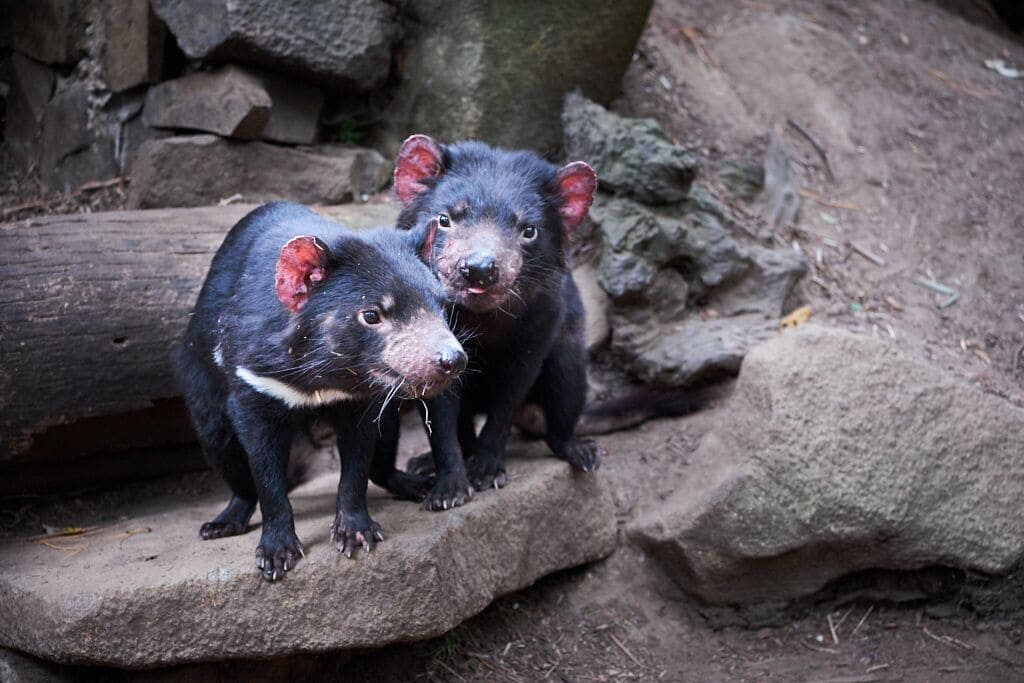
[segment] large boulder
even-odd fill
[[[1024,558],[1024,517],[1019,506],[1024,494],[1024,410],[966,384],[875,339],[808,324],[749,350],[733,395],[719,420],[722,427],[707,434],[694,456],[693,478],[686,487],[640,517],[629,532],[684,589],[711,603],[736,603],[784,600],[812,594],[839,576],[871,568],[911,570],[937,564],[994,574],[1006,573]]]
[[[426,513],[417,504],[393,500],[372,488],[368,507],[388,538],[371,553],[349,561],[328,540],[335,507],[337,474],[317,479],[291,494],[298,534],[306,544],[306,557],[280,582],[268,585],[255,569],[253,553],[260,531],[213,541],[200,541],[196,529],[222,508],[226,491],[189,501],[176,494],[117,510],[117,521],[82,539],[63,539],[78,551],[67,553],[40,543],[7,543],[0,550],[0,645],[62,662],[140,667],[235,658],[260,659],[290,654],[373,647],[438,636],[483,609],[498,596],[529,586],[545,574],[602,558],[613,551],[616,541],[615,506],[600,474],[581,474],[552,457],[516,457],[508,461],[512,484],[503,490],[481,492],[468,505],[440,514]],[[540,443],[529,447],[533,456],[546,450]],[[86,526],[102,523],[96,520],[80,520]]]
[[[209,0],[199,3],[189,0],[152,0],[153,9],[167,25],[185,54],[192,59],[217,60],[231,59],[261,64],[334,84],[369,89],[381,85],[389,73],[392,47],[399,37],[398,13],[393,4],[382,0],[351,0],[341,3],[330,0],[314,0],[298,3],[282,3],[271,0],[248,0],[244,2]]]
[[[386,109],[382,145],[393,152],[410,133],[423,132],[445,141],[475,138],[508,148],[529,148],[544,154],[556,153],[562,144],[559,118],[564,94],[576,88],[595,101],[607,104],[616,96],[651,6],[651,0],[630,0],[614,3],[583,2],[511,3],[500,0],[411,0],[405,4],[408,29],[402,45],[401,78],[393,103]]]
[[[238,193],[247,201],[268,201],[278,199],[289,199],[305,203],[339,203],[382,189],[390,180],[392,165],[374,150],[343,146],[323,146],[312,148],[290,148],[259,142],[236,142],[209,135],[199,135],[151,140],[142,144],[132,166],[132,181],[129,203],[130,208],[149,208],[210,205]]]

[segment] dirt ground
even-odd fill
[[[756,163],[762,158],[770,129],[778,128],[795,160],[805,201],[797,224],[772,239],[805,252],[814,266],[802,292],[817,319],[879,336],[1020,405],[1024,405],[1024,100],[1024,79],[1005,78],[983,64],[994,57],[1024,69],[1024,42],[1000,28],[980,2],[757,0],[717,3],[658,0],[616,108],[621,114],[655,116],[676,140],[703,158],[702,179],[744,215],[756,210],[730,197],[714,171],[725,160]],[[868,590],[850,581],[812,601],[783,610],[737,611],[701,606],[664,576],[621,532],[618,552],[604,562],[546,578],[533,587],[501,599],[473,619],[437,640],[342,656],[298,657],[283,662],[222,664],[157,672],[75,671],[78,676],[127,680],[271,680],[313,676],[343,680],[502,681],[807,681],[861,683],[880,681],[1024,681],[1024,617],[1016,584],[954,575],[940,597],[924,597],[915,582]],[[717,419],[713,409],[688,418],[652,422],[630,431],[599,438],[608,455],[599,474],[613,487],[621,526],[685,483],[695,445]],[[212,486],[209,475],[194,475],[63,501],[26,499],[0,513],[6,532],[72,523],[81,510],[102,507],[114,515],[121,500]],[[84,191],[96,207],[117,206],[119,187]],[[941,306],[950,296],[922,286],[919,277],[949,287],[959,295],[954,303]],[[4,193],[8,209],[27,201],[24,191]],[[987,587],[981,594],[965,590],[972,580]],[[809,136],[824,150],[831,176]]]
[[[1024,402],[1023,361],[1024,323],[1024,79],[1009,79],[984,66],[986,60],[1003,59],[1007,64],[1024,66],[1022,39],[999,26],[983,2],[930,2],[903,0],[846,3],[805,0],[740,0],[729,4],[663,0],[656,3],[617,109],[623,114],[656,117],[677,141],[703,158],[702,182],[712,182],[722,161],[757,162],[763,157],[769,130],[780,130],[795,161],[804,204],[795,228],[775,234],[774,241],[801,249],[814,266],[803,288],[817,319],[879,335],[1017,403]],[[940,306],[951,297],[920,285],[921,276],[955,290],[960,296],[952,305]],[[824,151],[832,177],[815,147],[790,121],[807,133]],[[740,214],[752,209],[733,201]]]

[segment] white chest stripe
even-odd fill
[[[260,376],[243,367],[238,366],[236,370],[236,375],[256,391],[260,393],[280,400],[288,406],[293,408],[302,407],[316,407],[347,400],[353,400],[353,396],[343,391],[330,389],[308,393],[294,388],[283,382],[272,378]]]

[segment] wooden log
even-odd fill
[[[0,225],[0,462],[69,458],[95,452],[181,443],[192,440],[172,376],[169,351],[184,329],[210,261],[228,229],[254,207],[245,204],[220,207],[117,212],[55,216]],[[397,209],[393,204],[323,207],[322,212],[353,227],[393,224]]]

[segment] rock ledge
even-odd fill
[[[199,524],[217,512],[223,502],[219,493],[192,500],[171,497],[138,503],[119,521],[81,540],[82,550],[73,554],[17,539],[0,546],[0,645],[61,662],[140,667],[232,658],[264,658],[294,653],[370,647],[437,636],[486,607],[495,597],[527,586],[548,573],[602,558],[614,550],[616,531],[613,502],[600,475],[582,475],[550,457],[509,459],[510,484],[505,490],[480,492],[468,506],[441,514],[423,513],[416,504],[392,500],[371,486],[369,511],[383,526],[387,539],[369,555],[348,561],[329,544],[329,528],[333,515],[336,475],[324,475],[292,493],[297,529],[308,555],[283,582],[265,583],[254,568],[253,552],[258,540],[258,528],[240,537],[203,542],[197,536]],[[528,449],[541,454],[539,444]]]

